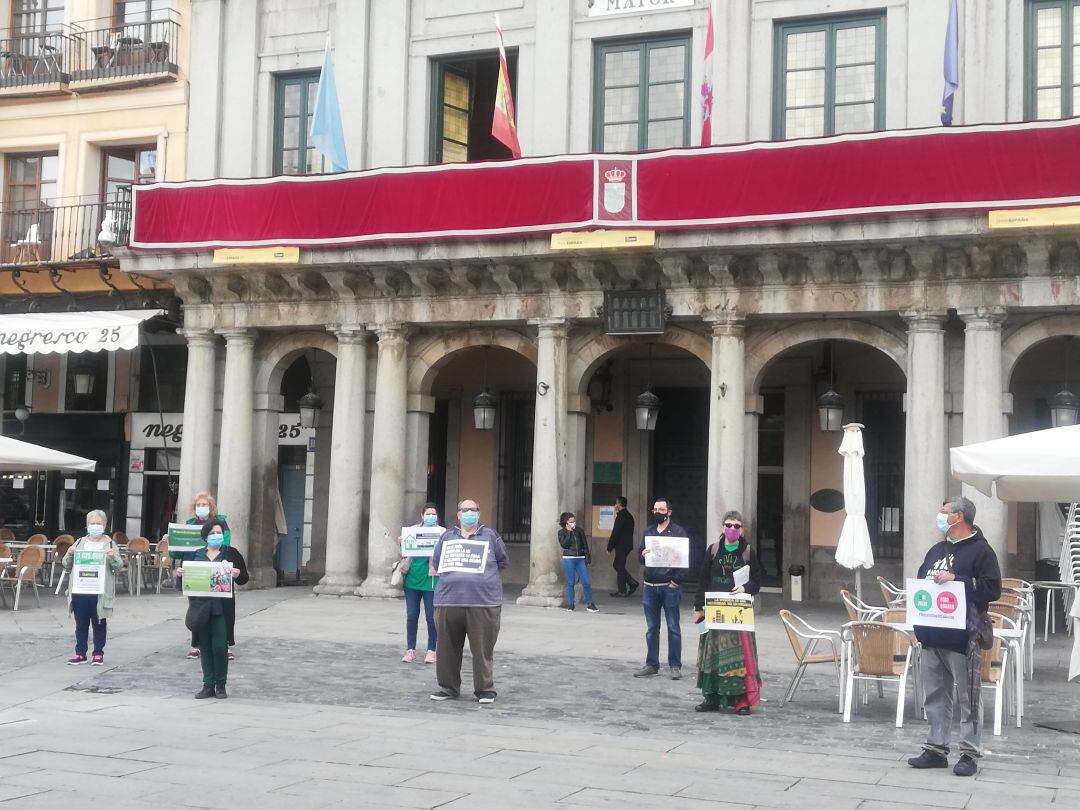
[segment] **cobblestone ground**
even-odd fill
[[[992,735],[992,708],[987,712],[986,757],[976,779],[955,778],[950,771],[915,772],[903,760],[917,752],[926,730],[909,693],[904,728],[894,729],[895,687],[871,698],[849,725],[840,722],[835,679],[828,667],[810,671],[793,703],[779,707],[794,661],[777,616],[778,597],[764,597],[758,635],[766,702],[752,717],[693,713],[697,636],[684,611],[684,680],[631,677],[645,655],[640,601],[609,600],[598,615],[506,606],[496,658],[497,703],[481,707],[472,699],[433,703],[434,667],[399,662],[404,646],[404,607],[399,601],[319,599],[292,589],[240,594],[237,659],[230,669],[228,701],[194,702],[200,664],[185,659],[184,601],[173,594],[120,599],[103,668],[64,667],[72,645],[72,629],[60,599],[45,599],[44,607],[0,611],[0,807],[67,807],[84,796],[116,807],[573,807],[577,806],[875,808],[915,805],[946,807],[1080,807],[1080,736],[1041,728],[1036,723],[1080,719],[1080,687],[1065,682],[1069,640],[1062,634],[1036,646],[1036,679],[1027,683],[1024,727],[1006,726],[1000,738]],[[799,605],[798,612],[822,627],[837,627],[844,615],[832,605]],[[471,686],[466,656],[463,691]]]

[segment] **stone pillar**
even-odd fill
[[[744,320],[734,316],[725,316],[712,322],[712,347],[708,446],[707,524],[706,533],[708,543],[715,542],[721,533],[721,516],[729,509],[745,510],[744,502],[745,400],[744,383],[745,379]]]
[[[941,538],[935,527],[935,517],[946,494],[946,451],[944,401],[945,385],[944,330],[945,312],[908,311],[901,313],[908,325],[905,463],[904,521],[904,571],[906,577],[913,577],[930,547]]]
[[[330,455],[330,475],[327,517],[325,574],[314,589],[316,594],[353,595],[361,583],[360,564],[361,526],[365,431],[364,419],[367,382],[367,348],[369,333],[359,326],[350,326],[335,330],[337,349],[334,390],[334,403]]]
[[[744,490],[742,510],[744,521],[750,528],[743,533],[755,548],[759,536],[757,527],[759,425],[760,417],[763,412],[763,397],[759,394],[746,394],[744,422],[744,457],[743,484]]]
[[[356,593],[368,597],[401,597],[402,590],[389,584],[393,562],[399,557],[400,549],[397,539],[405,517],[406,410],[407,404],[407,338],[405,329],[400,323],[388,323],[377,326],[378,346],[370,487],[370,514],[367,538],[368,566],[366,578]]]
[[[963,445],[1001,438],[1005,433],[1004,400],[1002,380],[1002,324],[1006,315],[1003,307],[965,309],[958,312],[965,324],[963,398]],[[1002,571],[1007,568],[1007,505],[997,498],[985,496],[973,487],[965,484],[962,490],[964,496],[972,500],[976,507],[976,521],[997,555]]]
[[[538,326],[537,381],[534,423],[529,583],[518,600],[519,604],[549,607],[558,606],[563,596],[558,574],[561,568],[561,553],[557,543],[552,542],[552,529],[563,507],[563,467],[566,456],[566,423],[567,323],[560,318],[529,322]]]
[[[214,422],[216,366],[216,336],[209,329],[185,329],[183,334],[187,340],[188,354],[180,467],[176,508],[178,520],[182,521],[189,517],[188,510],[197,492],[211,489],[213,472]]]
[[[409,394],[406,418],[407,439],[406,446],[405,489],[406,493],[404,517],[407,525],[418,520],[423,507],[428,499],[428,467],[431,413],[434,413],[435,403],[433,397],[416,394]],[[445,514],[440,514],[441,525],[447,526],[446,521],[454,517],[454,511],[449,511],[449,517]]]
[[[588,418],[591,407],[588,395],[574,393],[569,395],[567,404],[566,453],[563,492],[567,510],[572,511],[578,516],[578,523],[588,535],[591,531],[592,515],[592,503],[590,495],[586,490],[588,480],[587,469]]]
[[[255,331],[244,328],[222,330],[227,343],[224,379],[217,503],[221,512],[227,515],[231,533],[231,544],[246,556],[249,552],[250,518],[252,487],[252,463],[254,388],[253,365]]]

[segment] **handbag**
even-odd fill
[[[397,587],[402,585],[404,580],[404,576],[401,569],[402,561],[399,560],[393,564],[390,582],[391,586]]]
[[[978,644],[979,648],[983,650],[992,649],[994,640],[992,621],[987,613],[976,613],[973,606],[969,603],[966,623],[970,639]]]
[[[193,598],[189,597],[189,604],[185,618],[185,624],[188,630],[192,632],[198,632],[209,623],[211,612],[211,606],[209,598]]]

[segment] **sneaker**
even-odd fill
[[[622,592],[613,592],[609,594],[609,596],[619,598],[624,598],[629,594]]]
[[[225,684],[221,683],[222,684],[218,684],[214,687],[215,691],[214,695],[216,699],[227,699],[228,696],[226,691]]]
[[[719,704],[706,699],[701,703],[695,706],[695,712],[715,712],[719,711]]]
[[[416,658],[416,654],[414,650],[408,649],[404,655],[401,660],[405,663],[411,663],[415,662]]]
[[[954,775],[967,777],[975,775],[978,769],[976,759],[968,754],[963,754],[954,766],[953,771]]]
[[[227,650],[227,660],[232,661],[236,660],[236,656],[231,648]]]
[[[197,648],[193,648],[189,650],[186,656],[189,659],[198,659],[200,656],[200,650]]]
[[[681,668],[679,667],[674,667],[670,669],[670,680],[682,680]]]
[[[917,769],[940,768],[944,768],[948,766],[948,761],[946,756],[938,752],[928,749],[924,749],[918,757],[909,758],[907,761],[910,766]]]
[[[635,678],[654,676],[658,674],[659,669],[650,665],[646,665],[634,673]]]
[[[489,704],[494,703],[497,695],[495,691],[483,691],[478,694],[477,698],[479,704]]]
[[[82,664],[87,662],[87,657],[83,655],[76,654],[71,658],[66,663],[73,666]]]
[[[103,653],[96,653],[92,656],[91,663],[92,666],[103,666]]]
[[[457,699],[458,695],[451,692],[445,689],[440,689],[439,691],[431,694],[429,699],[436,701],[443,701],[451,699]]]
[[[571,604],[564,606],[564,610],[571,612],[575,611],[575,606],[572,602]]]
[[[213,684],[205,684],[202,688],[194,697],[197,699],[206,699],[215,697],[216,691]]]
[[[599,612],[599,608],[593,603],[589,603],[587,606],[587,612],[594,613]]]
[[[433,664],[437,663],[437,659],[435,651],[428,650],[424,659],[424,664]]]
[[[629,587],[626,593],[627,598],[628,597],[632,596],[637,589],[638,589],[639,585],[638,583],[632,583]]]

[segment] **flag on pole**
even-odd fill
[[[711,145],[712,141],[711,126],[713,107],[713,82],[714,22],[711,0],[710,0],[705,45],[703,75],[701,87],[701,112],[702,116],[701,145],[706,146]]]
[[[950,127],[953,123],[953,105],[955,93],[959,86],[958,45],[958,19],[957,0],[950,0],[944,55],[944,78],[945,86],[941,109],[941,124]]]
[[[334,74],[330,39],[328,35],[309,134],[310,143],[321,151],[330,161],[335,172],[348,171],[348,165],[344,136]]]
[[[516,128],[514,105],[509,81],[507,63],[500,23],[497,14],[495,21],[499,44],[499,72],[492,126],[492,135],[510,149],[513,158],[521,158],[521,149]]]

